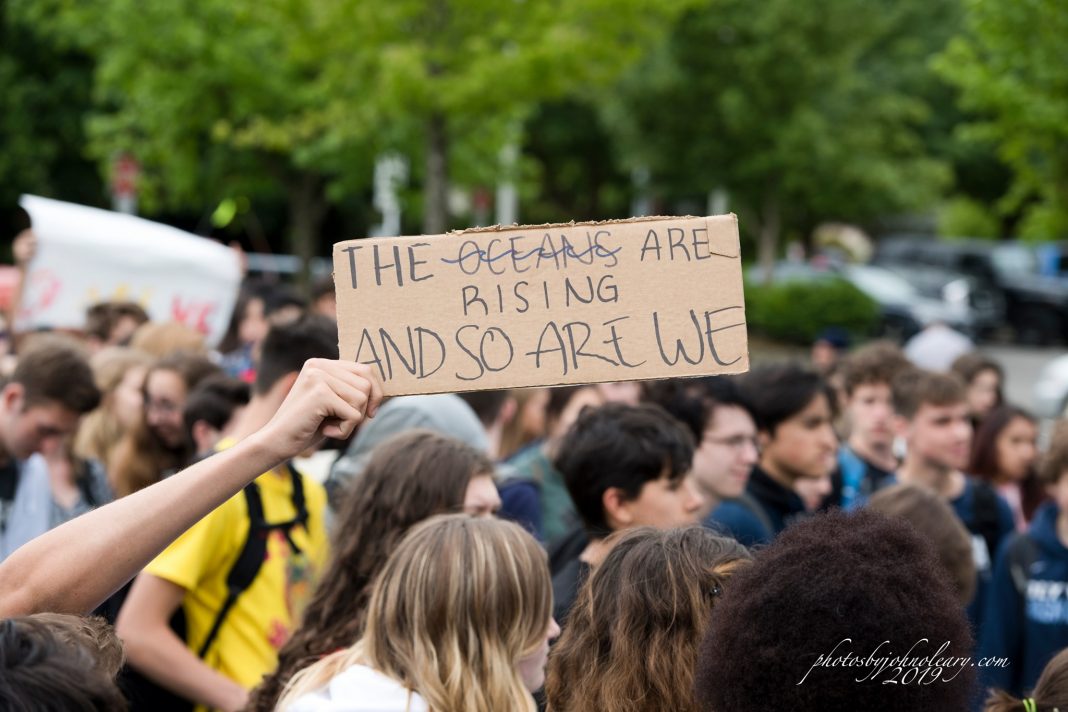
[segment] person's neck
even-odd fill
[[[765,472],[771,479],[784,488],[793,491],[793,479],[784,471],[779,467],[778,463],[762,457],[758,463],[759,468]]]
[[[904,484],[915,484],[928,488],[944,498],[952,500],[959,496],[963,490],[965,481],[963,473],[956,469],[943,467],[907,455],[897,472],[897,480]]]
[[[610,546],[606,544],[606,539],[592,539],[579,556],[579,560],[592,566],[598,566],[608,554],[611,548]]]
[[[698,521],[703,522],[723,501],[719,496],[706,488],[702,488],[701,493],[704,502],[701,508],[698,512]]]
[[[877,467],[887,471],[893,471],[898,465],[897,459],[893,453],[893,443],[873,443],[858,437],[853,437],[848,440],[848,445],[858,456]]]

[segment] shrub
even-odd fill
[[[811,344],[825,328],[834,326],[845,329],[856,339],[867,337],[874,332],[879,318],[879,307],[874,301],[851,283],[836,277],[816,280],[797,280],[761,285],[747,280],[745,286],[747,319],[750,329],[772,339],[804,344]]]

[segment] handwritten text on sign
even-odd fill
[[[355,240],[335,244],[334,252],[341,358],[372,364],[392,395],[735,373],[749,369],[737,222],[732,215],[702,218],[662,218],[604,223],[475,230],[441,236]]]

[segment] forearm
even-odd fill
[[[81,516],[27,543],[0,565],[0,617],[29,614],[43,611],[81,613],[91,610],[134,576],[161,551],[190,526],[243,488],[246,484],[284,459],[267,439],[257,434],[229,449],[193,465],[182,472],[145,489]]]
[[[207,706],[213,709],[229,710],[243,708],[248,692],[236,682],[219,673],[201,660],[166,626],[157,626],[134,632],[121,631],[126,634],[123,639],[128,661],[136,669],[159,685],[187,699]]]

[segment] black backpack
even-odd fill
[[[297,526],[307,527],[309,519],[301,476],[288,461],[286,467],[292,480],[292,502],[296,515],[292,520],[268,524],[264,516],[262,500],[258,485],[254,482],[247,484],[243,491],[249,513],[250,527],[244,545],[227,576],[227,596],[216,615],[207,637],[196,652],[202,660],[209,651],[229,613],[243,592],[251,586],[258,574],[266,557],[269,535],[275,531],[282,531],[294,553],[302,552],[291,536],[292,529]],[[160,686],[128,665],[119,681],[130,704],[131,712],[142,710],[146,712],[187,712],[194,709],[195,704]],[[170,622],[171,627],[181,639],[186,640],[186,624],[183,610],[179,608]]]

